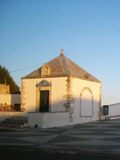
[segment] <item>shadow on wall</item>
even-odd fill
[[[56,116],[57,116],[58,119],[56,121],[61,121],[61,119],[59,120],[60,116],[63,116],[63,122],[64,120],[68,121],[70,117],[71,119],[73,115],[75,120],[76,118],[76,121],[81,118],[84,119],[86,119],[88,122],[91,118],[92,122],[94,120],[98,120],[100,115],[99,102],[93,99],[91,99],[77,98],[71,103],[70,107],[69,107],[65,105],[65,101],[57,101],[50,106],[49,105],[49,110],[48,112],[44,111],[39,112],[33,111],[32,110],[33,106],[31,106],[31,110],[28,114],[29,123],[33,124],[33,120],[34,122],[34,127],[37,128],[39,124],[40,125],[42,126],[42,124],[46,123],[50,124],[53,119],[51,116],[53,115],[56,119]],[[64,116],[65,115],[69,115],[67,120]],[[70,119],[72,120],[71,122],[74,120]],[[55,114],[56,112],[56,115]]]
[[[65,100],[64,99],[60,101],[61,100],[51,103],[53,104],[49,103],[48,111],[44,110],[40,110],[40,106],[32,106],[34,105],[29,106],[28,111],[26,110],[28,112],[40,112],[42,113],[47,112],[45,113],[54,112],[67,112],[69,111],[69,107],[73,107],[74,108],[74,112],[77,111],[75,112],[81,116],[93,116],[95,114],[94,111],[98,111],[100,106],[98,105],[100,105],[98,101],[93,99],[88,99],[84,97],[80,98],[74,98],[74,101],[68,102]],[[47,107],[43,105],[42,107]]]

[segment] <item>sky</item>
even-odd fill
[[[120,103],[120,0],[0,0],[0,64],[5,67],[18,85],[20,88],[21,84],[21,78],[30,73],[44,64],[56,57],[59,56],[61,48],[64,48],[64,54],[76,63],[98,79],[102,81],[102,104],[107,104]]]

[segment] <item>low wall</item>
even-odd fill
[[[4,104],[5,103],[9,105],[20,104],[20,94],[0,94],[0,104]]]
[[[6,119],[6,118],[15,117],[24,116],[28,115],[24,112],[0,112],[0,121],[2,121]]]
[[[43,113],[35,112],[37,113],[29,112],[28,115],[28,126],[33,127],[35,127],[36,124],[39,126],[37,127],[44,128],[56,127],[69,125],[69,113],[67,112],[51,113],[52,112],[48,113]]]
[[[118,118],[120,118],[120,103],[116,103],[116,104],[109,105],[109,113],[106,117],[111,119],[115,118],[113,119]]]

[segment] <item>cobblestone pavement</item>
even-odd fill
[[[0,147],[6,146],[9,147],[14,147],[30,149],[40,149],[47,150],[52,152],[53,151],[62,153],[66,152],[69,153],[74,154],[78,152],[85,152],[101,154],[101,153],[108,154],[113,154],[120,155],[120,119],[116,119],[118,120],[109,120],[92,122],[83,124],[79,124],[71,126],[62,127],[56,128],[43,129],[39,128],[30,128],[16,129],[6,130],[1,128],[0,131]]]

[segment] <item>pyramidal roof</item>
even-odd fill
[[[58,77],[70,76],[75,77],[86,80],[90,81],[99,82],[101,82],[82,68],[76,64],[62,53],[59,56],[45,64],[36,70],[29,74],[24,77],[23,78],[23,79],[36,78]]]

